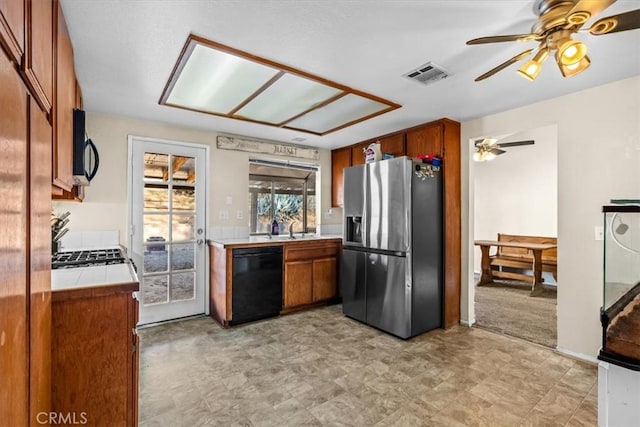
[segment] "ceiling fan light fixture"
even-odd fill
[[[481,162],[493,160],[496,156],[495,154],[491,152],[484,149],[480,149],[480,150],[475,152],[473,156],[473,160],[477,162]]]
[[[563,77],[572,77],[580,73],[589,67],[591,63],[589,57],[585,55],[580,62],[571,65],[565,66],[560,63],[558,64]]]
[[[581,41],[570,39],[570,38],[560,44],[556,55],[556,59],[558,63],[565,66],[569,66],[580,62],[586,55],[587,51],[587,47]]]
[[[543,62],[545,61],[549,54],[549,50],[545,47],[543,47],[537,52],[533,58],[525,63],[518,71],[521,76],[529,80],[533,81],[537,77],[541,70]]]

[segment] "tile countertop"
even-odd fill
[[[333,240],[338,239],[342,240],[342,234],[316,235],[307,235],[303,237],[296,235],[294,239],[290,239],[287,234],[281,234],[283,235],[273,236],[270,240],[266,235],[250,236],[245,238],[213,239],[208,240],[208,244],[221,247],[248,246],[278,246],[286,244],[302,243],[323,240]]]
[[[118,264],[60,269],[51,270],[51,290],[54,291],[93,287],[115,285],[127,283],[139,282],[135,271],[130,263]]]

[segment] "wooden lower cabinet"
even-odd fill
[[[285,310],[324,301],[328,301],[338,296],[337,287],[337,260],[339,253],[339,243],[317,243],[306,245],[293,246],[285,248],[284,277],[284,285],[283,294]]]
[[[137,426],[137,415],[138,338],[136,330],[138,302],[132,293],[138,290],[138,282],[132,283],[52,291],[52,411],[63,414],[81,424],[100,426]]]
[[[313,261],[313,296],[312,300],[315,302],[331,299],[337,297],[337,259],[333,256],[332,258],[318,259]]]
[[[227,328],[232,320],[231,302],[233,298],[232,252],[234,248],[261,246],[283,246],[283,305],[281,314],[291,310],[297,310],[301,307],[330,302],[338,297],[337,277],[338,273],[338,259],[340,255],[342,240],[336,239],[278,241],[255,245],[248,243],[232,244],[228,246],[213,242],[209,242],[210,265],[210,315],[223,326]]]
[[[286,262],[284,269],[284,291],[283,295],[284,301],[284,308],[310,304],[313,302],[313,261],[297,261],[293,262]]]

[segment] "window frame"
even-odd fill
[[[294,191],[278,191],[277,194],[293,194],[302,196],[302,233],[316,232],[317,227],[309,228],[307,219],[308,211],[308,195],[316,196],[315,189],[310,195],[308,183],[309,178],[303,179],[304,178],[284,177],[271,175],[249,174],[249,181],[261,181],[268,182],[270,186],[271,203],[270,208],[270,217],[275,218],[275,199],[276,191],[274,183],[277,182],[302,183],[302,192]],[[257,232],[257,210],[253,210],[257,203],[257,194],[263,193],[251,188],[249,189],[250,203],[250,235],[254,236],[271,234],[269,232],[265,233]],[[313,171],[313,177],[316,178],[317,171]]]

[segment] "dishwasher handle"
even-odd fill
[[[233,257],[251,257],[255,256],[276,255],[282,255],[282,246],[271,246],[269,247],[259,247],[243,248],[233,249]]]

